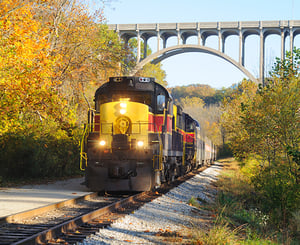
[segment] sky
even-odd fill
[[[167,23],[194,22],[244,21],[277,20],[300,20],[300,0],[190,0],[106,0],[104,7],[104,14],[108,24]],[[201,53],[186,53],[173,56],[162,61],[162,67],[166,72],[166,78],[169,87],[180,86],[192,84],[207,84],[215,88],[229,87],[233,84],[241,81],[245,75],[231,64],[222,59],[212,55]],[[245,56],[245,67],[256,77],[258,77],[259,71],[259,37],[252,35],[246,39]],[[277,35],[272,35],[266,39],[265,54],[265,69],[267,73],[271,68],[275,61],[275,57],[280,57],[280,37]],[[225,53],[238,61],[238,36],[232,36],[226,40]],[[207,39],[206,46],[214,48],[217,48],[217,37],[212,37]],[[148,43],[154,53],[157,48],[156,38],[151,38]],[[300,34],[295,39],[294,45],[300,48]],[[193,44],[197,42],[196,37],[188,39],[188,43]],[[101,8],[102,5],[97,0],[89,0]],[[170,40],[170,44],[177,42],[175,37]],[[286,47],[289,51],[289,42],[287,38],[286,43]]]

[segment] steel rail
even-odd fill
[[[82,201],[91,199],[97,196],[99,192],[94,192],[86,195],[63,201],[52,204],[38,208],[23,212],[3,217],[0,218],[0,224],[11,223],[20,221],[31,217],[36,216],[48,211],[51,211],[57,208],[62,208],[62,207],[78,203]]]

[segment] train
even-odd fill
[[[94,100],[96,106],[88,111],[88,118],[81,144],[81,157],[80,166],[85,172],[85,184],[91,191],[144,191],[156,189],[163,183],[172,181],[192,170],[206,164],[211,164],[216,158],[216,147],[210,139],[206,137],[204,131],[196,120],[183,111],[182,107],[176,105],[169,91],[163,86],[150,77],[120,76],[122,77],[110,77],[109,81],[105,83],[96,90]]]

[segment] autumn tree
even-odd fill
[[[49,55],[57,57],[54,68],[55,72],[54,80],[62,82],[58,89],[60,94],[67,99],[70,110],[76,107],[79,123],[85,120],[86,111],[87,107],[91,106],[94,93],[97,88],[102,84],[107,81],[109,77],[122,74],[122,64],[128,51],[129,50],[123,49],[123,45],[114,31],[109,31],[107,25],[104,24],[103,12],[101,9],[93,14],[90,13],[86,6],[79,1],[75,0],[54,0],[40,6],[36,10],[41,21],[44,25],[48,26],[50,31],[47,37],[50,44]]]
[[[194,97],[198,97],[202,99],[206,105],[210,104],[214,104],[222,101],[222,99],[218,99],[213,97],[217,94],[217,90],[208,85],[202,84],[191,84],[193,85],[178,86],[171,88],[170,89],[174,99],[180,100],[181,98],[190,97],[190,98]]]
[[[47,4],[47,0],[33,1],[3,0],[0,4],[0,111],[1,118],[0,123],[0,180],[7,178],[22,178],[26,176],[34,176],[61,175],[67,168],[70,173],[74,170],[73,166],[76,153],[76,146],[69,136],[69,130],[74,122],[72,111],[68,110],[67,102],[59,93],[58,89],[61,84],[60,80],[55,80],[55,66],[60,55],[53,56],[49,54],[50,44],[48,38],[49,26],[43,24],[35,11],[37,4]]]

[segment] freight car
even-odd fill
[[[85,171],[85,183],[92,191],[140,191],[149,190],[159,186],[162,182],[171,181],[177,177],[186,173],[192,169],[211,162],[215,159],[215,148],[211,141],[206,138],[198,122],[182,110],[180,106],[175,105],[171,96],[167,89],[155,82],[154,78],[142,77],[111,77],[109,81],[98,88],[95,94],[95,109],[89,110],[87,122],[81,146],[81,169]]]

